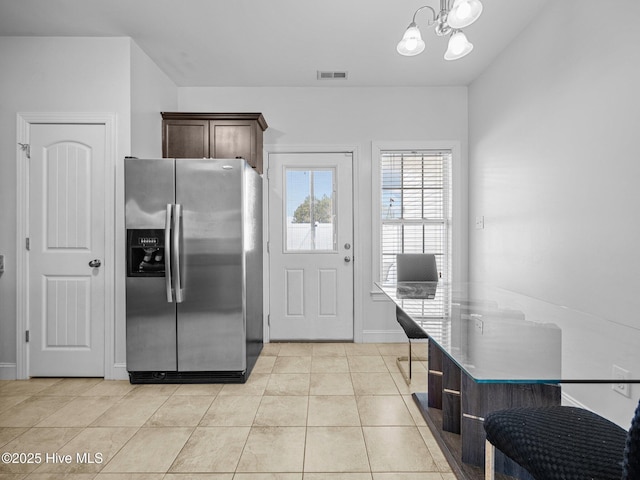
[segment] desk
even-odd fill
[[[627,325],[608,321],[501,289],[475,284],[400,283],[391,285],[375,284],[429,335],[428,392],[414,393],[413,397],[458,477],[464,479],[482,479],[483,475],[485,437],[482,422],[490,411],[516,406],[540,406],[561,404],[561,384],[576,383],[613,383],[617,381],[614,364],[626,371],[630,383],[640,383],[640,330]],[[496,471],[527,480],[528,474],[504,456],[497,455]]]

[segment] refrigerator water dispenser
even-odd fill
[[[127,276],[132,277],[165,277],[165,259],[164,230],[158,229],[127,229]]]

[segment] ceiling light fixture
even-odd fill
[[[425,9],[431,10],[433,18],[428,23],[429,27],[435,25],[435,33],[439,36],[450,35],[448,47],[444,55],[445,60],[455,60],[463,57],[472,51],[473,45],[467,39],[461,29],[474,23],[482,12],[483,7],[480,0],[440,0],[440,10],[438,14],[431,6],[423,6],[417,9],[412,19],[397,47],[398,53],[405,56],[412,56],[417,55],[425,49],[425,44],[415,21],[417,13]]]

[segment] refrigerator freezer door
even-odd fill
[[[177,331],[178,339],[178,370],[182,372],[211,371],[244,371],[246,367],[246,356],[244,304],[243,245],[242,236],[243,174],[244,160],[184,160],[177,159],[176,164],[176,202],[183,206],[183,244],[182,248],[183,302],[177,305],[178,315]]]
[[[176,310],[175,303],[168,303],[164,277],[126,277],[126,303],[127,371],[155,372],[176,371]],[[174,159],[151,160],[125,159],[125,213],[127,229],[156,229],[164,232],[167,216],[167,205],[175,202],[174,177]]]
[[[128,158],[125,161],[125,220],[127,229],[160,229],[165,228],[166,206],[175,202],[174,159],[156,159],[152,160]]]

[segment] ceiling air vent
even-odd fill
[[[347,72],[345,71],[317,71],[317,79],[319,80],[342,79],[346,80],[347,78]]]

